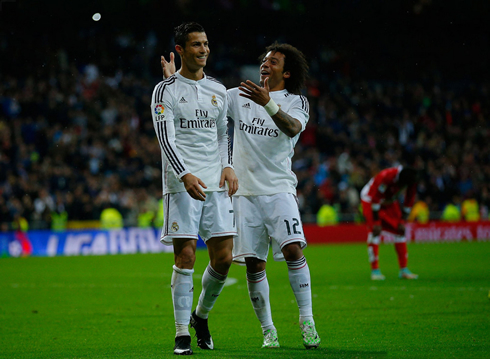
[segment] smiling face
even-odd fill
[[[268,78],[268,84],[271,91],[277,91],[281,90],[285,88],[285,80],[290,77],[290,73],[288,71],[284,72],[285,59],[285,55],[279,52],[275,52],[269,51],[263,59],[260,68],[260,84],[263,86],[266,78]]]
[[[182,61],[182,69],[189,72],[194,73],[201,71],[206,65],[207,58],[210,52],[208,39],[205,32],[192,32],[187,35],[187,40],[184,47],[176,44],[176,50],[181,57]]]

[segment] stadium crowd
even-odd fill
[[[160,151],[154,131],[149,107],[152,87],[159,81],[159,54],[171,48],[169,39],[162,43],[151,30],[137,41],[132,33],[124,31],[95,36],[88,30],[78,33],[89,52],[98,54],[91,62],[86,56],[82,62],[73,47],[50,49],[44,61],[45,65],[32,71],[0,72],[0,221],[2,231],[18,228],[26,221],[30,228],[50,228],[55,215],[66,213],[68,220],[99,220],[103,208],[112,207],[121,211],[126,226],[138,225],[138,215],[148,211],[157,212],[161,191]],[[311,63],[310,77],[305,92],[310,102],[310,120],[296,147],[293,168],[298,178],[298,197],[304,222],[315,222],[317,212],[324,203],[335,205],[342,221],[354,221],[359,213],[359,191],[373,175],[383,168],[414,162],[423,169],[423,177],[418,186],[418,197],[428,205],[432,217],[437,219],[448,203],[460,205],[465,198],[477,199],[483,218],[488,218],[487,210],[490,206],[490,157],[489,84],[484,81],[450,81],[440,74],[423,77],[418,80],[377,80],[351,76],[348,61],[333,49],[320,46],[309,59]],[[206,71],[220,79],[228,88],[237,86],[241,80],[237,65],[237,56],[223,44],[212,43],[214,67]],[[11,66],[21,50],[2,36],[2,51],[11,50]]]

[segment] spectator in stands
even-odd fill
[[[411,222],[415,222],[415,221],[419,223],[424,224],[428,223],[429,219],[429,208],[427,204],[424,200],[420,199],[414,204],[414,205],[407,219],[407,221]]]
[[[467,198],[462,202],[461,207],[461,214],[463,219],[467,222],[475,222],[480,220],[480,214],[478,202],[473,198]]]
[[[101,229],[107,230],[122,229],[124,225],[123,218],[121,214],[117,209],[118,208],[111,207],[109,203],[107,203],[101,213],[100,220]]]
[[[443,222],[457,222],[461,221],[461,211],[458,205],[457,204],[459,201],[457,196],[454,196],[452,200],[446,204],[443,210],[441,218]]]
[[[338,224],[339,220],[337,211],[335,207],[326,201],[325,202],[320,208],[317,214],[317,225],[321,227],[325,226]]]

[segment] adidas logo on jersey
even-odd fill
[[[251,109],[251,107],[250,103],[247,103],[242,106],[242,107],[247,109]]]
[[[187,100],[183,97],[182,97],[179,102],[180,103],[188,103],[188,101],[185,101]]]

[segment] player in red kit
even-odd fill
[[[382,170],[365,185],[361,192],[361,198],[363,213],[369,230],[367,242],[369,258],[371,265],[371,280],[384,280],[385,276],[380,272],[378,255],[381,232],[385,231],[394,235],[395,241],[395,248],[398,258],[400,268],[399,277],[403,279],[417,279],[418,275],[411,273],[407,266],[408,254],[405,233],[405,220],[409,213],[414,203],[416,192],[417,174],[417,170],[413,168],[399,166]],[[400,193],[405,190],[405,194],[403,202],[403,211],[400,207],[399,198]]]

